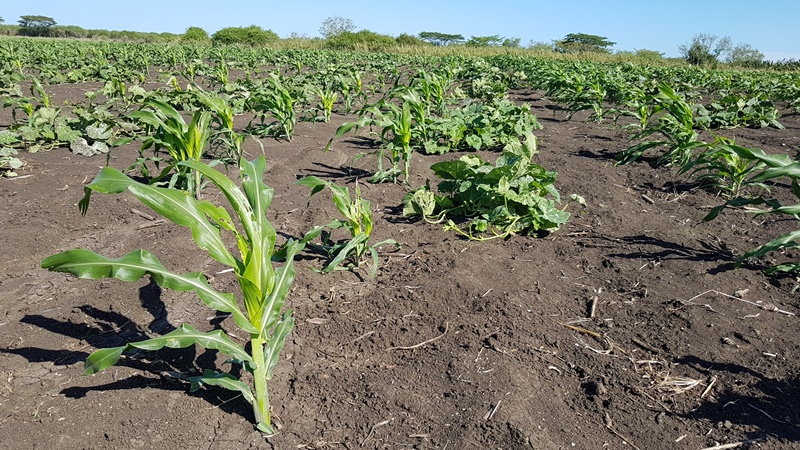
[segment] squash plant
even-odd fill
[[[466,155],[455,161],[440,162],[430,166],[434,173],[443,180],[437,186],[439,195],[435,194],[427,184],[406,194],[403,200],[404,206],[403,213],[407,216],[419,216],[432,223],[446,222],[445,229],[454,231],[471,240],[484,240],[507,237],[513,233],[534,234],[556,230],[568,220],[570,213],[556,206],[562,200],[554,185],[557,174],[531,161],[536,151],[536,137],[531,133],[526,133],[524,142],[519,141],[508,143],[494,165],[474,155]],[[583,198],[573,194],[569,200],[584,204]],[[454,220],[463,220],[467,225],[459,227]]]
[[[276,250],[276,232],[265,216],[274,192],[262,180],[265,164],[264,156],[252,162],[240,160],[241,190],[228,178],[208,165],[198,161],[188,160],[179,162],[178,166],[200,172],[218,187],[239,219],[241,230],[237,228],[226,209],[196,198],[183,191],[138,183],[115,168],[106,167],[85,189],[85,196],[79,204],[82,213],[86,214],[92,192],[115,194],[127,191],[154,211],[178,225],[190,228],[194,242],[214,259],[232,268],[238,280],[244,302],[243,311],[233,294],[215,291],[201,273],[176,274],[164,267],[153,254],[145,250],[135,250],[119,258],[108,258],[84,249],[69,250],[46,258],[42,263],[42,268],[90,279],[115,278],[125,281],[135,281],[147,275],[162,287],[182,291],[195,291],[203,302],[213,309],[231,314],[237,326],[250,336],[249,351],[229,338],[224,331],[202,332],[187,324],[167,334],[124,346],[97,350],[88,357],[85,366],[85,374],[94,374],[115,364],[125,352],[137,350],[157,350],[164,347],[183,348],[197,344],[206,348],[220,351],[253,375],[253,388],[229,373],[206,370],[203,375],[190,378],[192,392],[204,384],[223,387],[238,392],[252,405],[258,429],[266,434],[273,434],[267,388],[286,338],[295,323],[290,311],[281,311],[295,275],[293,257],[304,248],[304,243],[291,240]],[[239,253],[238,258],[225,246],[221,236],[223,230],[230,232],[235,238]],[[272,265],[278,254],[285,257],[285,263],[279,268]]]

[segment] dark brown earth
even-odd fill
[[[209,331],[218,325],[236,335],[231,319],[220,320],[193,295],[160,290],[155,284],[79,280],[39,268],[42,258],[78,246],[116,257],[136,248],[152,250],[171,270],[204,272],[218,289],[234,288],[235,280],[194,246],[186,229],[168,224],[157,226],[130,211],[142,207],[130,196],[94,196],[88,214],[82,218],[76,205],[86,184],[106,162],[104,158],[86,159],[63,150],[23,155],[28,164],[17,179],[0,179],[2,250],[0,257],[0,449],[362,449],[697,449],[753,440],[743,448],[778,449],[800,448],[800,358],[795,278],[768,278],[759,270],[774,262],[799,258],[796,250],[736,269],[735,257],[797,226],[796,221],[727,211],[716,222],[701,222],[709,208],[724,201],[667,168],[652,168],[645,160],[626,167],[614,167],[613,153],[628,146],[627,138],[610,124],[585,123],[579,115],[568,121],[537,93],[518,93],[518,99],[530,101],[541,122],[539,163],[559,173],[558,190],[585,196],[587,207],[570,206],[573,216],[564,228],[543,238],[515,237],[481,243],[465,241],[435,225],[404,220],[399,207],[406,188],[401,184],[366,185],[361,194],[372,202],[377,240],[391,237],[403,244],[401,250],[384,249],[379,274],[373,279],[355,272],[315,273],[323,262],[308,253],[297,261],[298,275],[289,302],[297,321],[269,389],[279,434],[267,440],[253,429],[251,409],[244,400],[218,388],[188,394],[188,384],[177,376],[223,365],[222,357],[199,348],[142,353],[96,376],[82,376],[84,358],[93,350],[168,332],[184,322]],[[312,225],[326,223],[337,214],[328,196],[316,195],[307,209],[308,189],[294,184],[298,177],[314,174],[353,187],[354,179],[374,169],[374,158],[352,159],[362,148],[353,136],[336,141],[330,153],[321,150],[344,118],[338,115],[331,124],[300,123],[293,142],[262,141],[269,168],[265,181],[277,190],[269,218],[284,236],[299,236]],[[723,130],[739,144],[787,154],[800,145],[800,117],[783,117],[784,130]],[[434,161],[459,157],[455,155],[413,157],[411,186],[423,184]],[[114,151],[110,164],[123,169],[134,160],[136,143]],[[52,87],[56,98],[81,98],[81,86]],[[261,149],[251,141],[247,151],[253,158]],[[211,188],[203,192],[212,202],[219,198]],[[788,200],[785,185],[773,191]]]

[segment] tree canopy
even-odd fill
[[[346,32],[353,32],[356,28],[352,20],[339,16],[332,16],[324,20],[319,28],[319,32],[326,40]]]
[[[336,50],[356,50],[363,51],[384,50],[398,45],[397,40],[391,36],[377,33],[367,30],[361,30],[357,32],[352,32],[346,31],[327,39],[326,43],[328,47]]]
[[[56,24],[55,20],[50,17],[38,15],[25,15],[20,17],[18,22],[20,27],[19,34],[25,36],[50,36],[50,31]]]
[[[758,63],[762,62],[764,58],[764,54],[746,43],[741,43],[733,44],[731,38],[727,36],[721,37],[711,34],[699,33],[694,35],[689,43],[679,46],[679,50],[683,58],[692,65],[703,65],[712,64],[722,61],[735,64],[745,64]]]
[[[499,35],[495,35],[491,36],[473,36],[467,41],[465,45],[472,47],[480,47],[497,46],[502,44],[503,40]]]
[[[560,40],[554,41],[554,47],[555,51],[563,53],[582,53],[587,52],[606,53],[610,53],[610,48],[617,43],[610,41],[606,37],[595,35],[580,33],[570,33]]]
[[[426,31],[424,32],[420,32],[418,36],[421,39],[434,45],[441,46],[456,44],[464,42],[464,37],[460,34],[449,34],[437,32],[432,32]]]
[[[692,65],[702,65],[711,64],[719,61],[721,56],[730,52],[732,45],[730,37],[720,37],[716,35],[703,33],[698,33],[694,35],[689,43],[679,46],[679,50],[683,58]]]
[[[733,64],[744,65],[763,62],[764,58],[764,54],[750,45],[745,43],[737,43],[731,50],[727,56],[726,61]]]
[[[505,38],[498,35],[493,35],[491,36],[472,36],[465,44],[466,46],[473,47],[482,47],[501,46],[513,48],[519,48],[521,39],[519,38]]]

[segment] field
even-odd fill
[[[407,448],[420,449],[686,449],[731,448],[790,449],[800,445],[797,264],[800,255],[789,232],[799,229],[792,206],[800,195],[792,162],[800,145],[800,74],[530,60],[518,57],[471,58],[250,50],[52,42],[14,39],[0,41],[4,108],[0,113],[0,141],[26,164],[1,178],[3,253],[0,262],[0,442],[1,448],[64,449],[170,448],[239,449]],[[207,307],[194,292],[162,289],[149,275],[131,283],[112,278],[89,280],[42,268],[45,257],[81,247],[115,259],[139,248],[149,250],[172,272],[201,272],[214,290],[242,294],[235,274],[195,243],[188,229],[165,220],[128,192],[115,195],[93,194],[85,216],[77,207],[86,187],[106,164],[145,182],[161,170],[130,169],[154,152],[138,150],[157,129],[131,119],[140,110],[160,111],[151,98],[173,106],[187,123],[212,107],[195,96],[199,89],[225,100],[231,124],[219,107],[209,116],[210,142],[201,160],[219,159],[216,169],[238,184],[237,147],[245,160],[265,157],[264,182],[275,190],[267,215],[281,244],[341,216],[327,187],[317,193],[296,181],[311,175],[368,199],[374,226],[369,242],[396,241],[378,246],[378,272],[372,277],[369,251],[358,268],[322,273],[331,261],[318,238],[293,258],[296,275],[285,301],[295,320],[268,385],[275,436],[267,438],[254,427],[254,411],[242,394],[208,384],[189,394],[190,378],[210,368],[252,380],[252,375],[218,349],[195,346],[126,353],[117,365],[84,377],[84,361],[93,351],[176,332],[184,322],[204,332],[223,330],[239,345],[249,340],[230,314]],[[531,132],[539,144],[531,163],[557,173],[558,209],[571,213],[565,223],[520,229],[528,216],[482,225],[455,211],[429,213],[428,220],[404,214],[404,197],[429,182],[434,192],[441,176],[430,166],[471,156],[496,164],[504,149],[532,147]],[[177,180],[200,198],[221,206],[226,198],[216,185],[193,184],[193,175]],[[457,133],[446,126],[473,113],[470,104],[485,108]],[[719,176],[723,161],[739,161],[737,172]],[[711,221],[703,218],[730,199],[735,202]],[[639,156],[626,149],[660,139]],[[332,241],[346,243],[351,235],[331,229]],[[386,151],[381,173],[373,152]],[[323,99],[338,93],[327,113]],[[94,157],[76,154],[92,146]],[[162,168],[171,156],[162,148]],[[402,141],[404,119],[410,140]]]

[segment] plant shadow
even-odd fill
[[[610,242],[641,246],[654,247],[655,249],[650,251],[646,250],[635,251],[627,253],[612,253],[607,256],[629,259],[661,260],[676,259],[698,262],[719,262],[730,263],[734,261],[734,253],[723,243],[714,244],[698,240],[701,248],[693,248],[688,246],[667,241],[650,236],[642,235],[619,237],[599,236],[599,237]]]
[[[309,175],[313,175],[323,179],[335,179],[347,183],[353,183],[360,179],[365,179],[370,178],[373,174],[368,171],[350,166],[344,166],[336,167],[322,163],[316,162],[314,163],[315,168],[303,170],[303,176]]]
[[[749,439],[759,439],[769,435],[783,441],[800,442],[800,396],[800,378],[782,380],[770,378],[747,367],[732,363],[708,361],[694,356],[686,356],[675,362],[688,365],[709,376],[730,377],[740,381],[714,394],[713,401],[707,401],[682,416],[694,420],[701,419],[717,423],[729,422],[754,430],[747,433]],[[725,382],[720,385],[729,386]]]
[[[169,321],[164,302],[161,297],[162,289],[152,280],[138,290],[141,304],[154,319],[145,326],[139,325],[132,319],[121,313],[99,309],[91,305],[82,305],[74,308],[91,319],[77,323],[70,320],[56,319],[37,314],[27,314],[19,321],[79,341],[94,349],[122,346],[129,342],[141,341],[156,335],[162,335],[177,329]],[[217,370],[217,351],[192,346],[185,348],[166,348],[156,351],[127,351],[115,366],[134,369],[143,373],[101,385],[85,387],[71,387],[63,389],[61,393],[70,398],[82,398],[89,392],[149,388],[157,388],[167,390],[188,390],[190,385],[187,374],[201,374],[205,370]],[[36,347],[0,348],[2,353],[19,355],[31,362],[50,362],[56,365],[69,366],[84,362],[90,353],[83,351],[54,350]],[[228,402],[239,395],[223,389],[214,388],[197,390],[196,394],[213,405],[218,405],[227,412],[240,414],[252,421],[253,415],[246,402]],[[209,322],[216,329],[220,329],[222,320],[228,315],[219,315]],[[239,377],[241,368],[234,365],[229,373]]]

